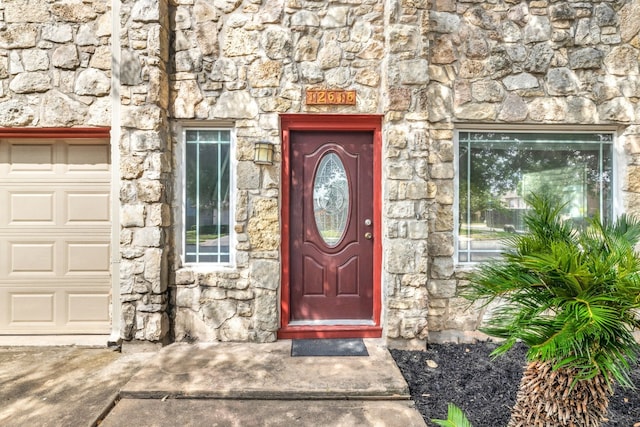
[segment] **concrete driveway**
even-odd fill
[[[154,353],[140,353],[124,354],[105,348],[85,348],[69,346],[71,347],[0,347],[0,426],[91,426],[111,409],[120,390]]]

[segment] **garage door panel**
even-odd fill
[[[9,146],[9,156],[10,172],[53,172],[55,163],[54,156],[54,146],[51,144],[22,144],[16,143]]]
[[[67,242],[67,258],[66,273],[80,273],[87,274],[91,273],[98,274],[104,274],[108,275],[110,270],[110,245],[107,243],[97,243]]]
[[[41,323],[47,323],[54,327],[55,321],[55,292],[32,292],[26,293],[12,292],[9,294],[10,302],[10,325],[15,326],[25,322],[30,323],[36,322]]]
[[[32,185],[19,188],[0,189],[0,228],[11,226],[23,227],[52,225],[59,226],[70,225],[74,227],[82,225],[69,223],[90,223],[95,227],[101,227],[107,230],[110,226],[110,205],[111,199],[108,185],[91,183],[83,186],[75,186],[64,190],[55,189],[56,186],[64,185],[64,183],[50,183],[41,185],[37,189]]]
[[[93,288],[85,286],[83,290],[71,291],[65,291],[57,289],[34,289],[26,291],[11,289],[0,293],[0,300],[8,301],[3,312],[4,316],[0,315],[0,320],[6,319],[4,323],[7,332],[18,333],[24,333],[25,330],[34,333],[52,333],[62,329],[70,333],[103,333],[110,325],[110,295],[99,288]]]
[[[108,146],[102,145],[71,144],[67,146],[67,172],[90,171],[109,171],[109,161],[110,151]]]
[[[79,293],[71,293],[67,294],[68,302],[67,322],[72,323],[103,322],[109,322],[110,318],[109,308],[110,306],[110,295],[102,293],[92,293],[83,292]]]
[[[66,201],[66,223],[75,222],[103,222],[107,227],[110,220],[110,195],[106,192],[83,192],[76,191],[65,193]]]
[[[10,274],[23,273],[42,273],[55,274],[54,265],[55,267],[55,242],[26,243],[14,242],[10,242],[11,251],[10,268]]]
[[[0,253],[0,259],[4,265],[8,266],[6,273],[8,279],[28,277],[32,276],[34,280],[40,280],[47,277],[57,277],[62,278],[70,275],[79,276],[84,276],[93,280],[96,276],[102,276],[106,282],[110,276],[111,246],[109,240],[110,236],[106,231],[94,234],[89,228],[83,233],[49,233],[45,230],[30,232],[35,236],[13,236],[6,241],[7,250]],[[34,237],[47,234],[55,240],[43,241]],[[3,273],[1,265],[0,273]]]
[[[110,148],[106,140],[0,140],[0,334],[41,334],[108,333],[110,329],[111,285],[110,266],[111,246]]]
[[[28,222],[46,222],[53,223],[55,220],[54,216],[55,208],[55,192],[9,192],[10,213],[9,224],[13,224],[20,223],[21,226],[26,226]]]

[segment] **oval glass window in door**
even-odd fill
[[[317,169],[314,181],[313,190],[314,215],[317,228],[320,235],[328,246],[334,246],[339,243],[346,229],[349,209],[349,185],[345,168],[341,160],[334,152],[325,155],[321,160]]]

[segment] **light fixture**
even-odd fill
[[[273,165],[274,144],[268,141],[257,141],[254,145],[254,164]]]

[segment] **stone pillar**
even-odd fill
[[[432,199],[430,210],[429,262],[430,262],[428,285],[429,313],[428,317],[430,338],[434,331],[445,329],[444,320],[451,309],[451,301],[456,297],[457,281],[454,275],[453,207],[454,197],[454,151],[453,147],[454,129],[452,118],[453,92],[455,52],[451,46],[460,19],[456,14],[456,2],[444,0],[434,2],[431,7],[429,21],[431,25],[428,32],[430,45],[429,84],[425,92],[424,102],[429,114],[429,144],[431,149],[428,161],[429,165],[430,186],[429,195]]]
[[[165,342],[168,338],[169,327],[168,306],[168,254],[172,237],[169,232],[172,168],[168,123],[168,81],[167,68],[169,57],[169,17],[167,0],[122,0],[120,21],[122,54],[120,67],[122,112],[121,117],[120,163],[121,185],[120,195],[121,211],[121,297],[123,318],[121,335],[123,339],[156,342]]]
[[[427,28],[428,24],[428,1],[386,2],[386,40],[387,66],[383,89],[385,121],[384,134],[385,145],[384,160],[385,187],[384,191],[385,241],[384,245],[385,255],[384,277],[386,305],[385,319],[386,334],[389,339],[401,338],[419,345],[427,337],[427,320],[430,214],[435,195],[434,183],[430,174],[430,150],[425,92],[429,80]]]

